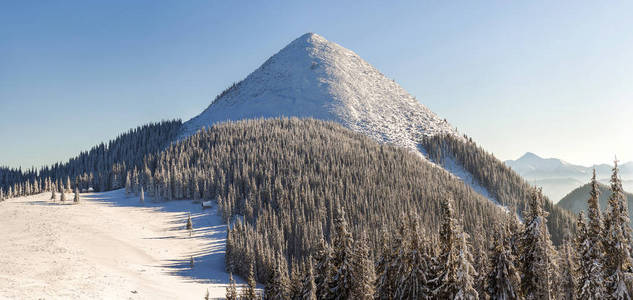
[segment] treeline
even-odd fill
[[[603,215],[599,209],[597,183],[594,175],[588,201],[589,210],[587,221],[581,211],[578,217],[578,230],[572,238],[563,242],[557,249],[553,246],[547,227],[547,216],[541,191],[532,189],[528,206],[524,213],[524,223],[520,223],[516,215],[510,213],[494,227],[494,236],[487,241],[488,248],[480,252],[469,243],[476,240],[463,231],[459,219],[453,211],[450,196],[443,201],[439,231],[430,232],[418,223],[420,216],[408,214],[400,220],[397,230],[383,234],[380,251],[373,262],[368,254],[366,234],[355,241],[348,229],[344,211],[339,208],[335,222],[335,230],[330,243],[320,239],[319,246],[297,270],[288,271],[287,262],[281,253],[276,254],[273,273],[265,288],[264,299],[631,299],[633,295],[633,268],[631,231],[628,214],[616,163],[611,180],[611,192],[607,209]]]
[[[165,148],[178,134],[182,124],[180,119],[147,124],[130,130],[107,143],[101,143],[88,151],[82,152],[74,158],[65,163],[57,163],[51,166],[43,167],[39,170],[33,169],[23,172],[19,169],[0,168],[0,193],[6,196],[13,197],[27,195],[50,190],[53,183],[57,188],[72,180],[73,188],[76,183],[80,189],[91,187],[97,191],[103,191],[121,188],[125,184],[124,180],[127,173],[143,167],[144,163],[144,158],[147,154],[159,152]],[[65,188],[71,189],[70,185]]]
[[[505,206],[517,208],[519,216],[523,215],[529,201],[531,187],[528,182],[510,168],[480,147],[469,138],[462,138],[451,135],[439,135],[424,138],[423,146],[432,160],[443,165],[447,159],[454,159],[466,170],[471,173],[478,183],[482,186],[500,203]],[[573,214],[555,205],[546,198],[543,208],[549,213],[548,224],[554,243],[558,245],[565,239],[567,233],[575,231],[575,222]]]

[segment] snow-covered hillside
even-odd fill
[[[205,210],[190,201],[177,201],[153,203],[149,196],[142,205],[137,196],[126,197],[122,189],[113,192],[82,194],[83,201],[78,205],[49,201],[50,193],[10,199],[0,203],[0,237],[0,299],[203,299],[208,288],[212,298],[224,298],[228,275],[224,270],[224,259],[226,228],[214,207]],[[187,213],[191,213],[195,230],[191,237],[185,227]],[[188,262],[193,255],[194,259],[193,269]]]
[[[295,40],[269,59],[260,67],[217,99],[199,115],[185,123],[181,138],[192,134],[200,128],[224,121],[251,118],[287,116],[306,117],[336,121],[351,129],[365,134],[379,141],[406,147],[415,150],[422,136],[443,133],[457,134],[456,130],[417,100],[395,82],[385,76],[353,52],[316,34],[308,33]]]

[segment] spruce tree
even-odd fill
[[[633,263],[631,256],[631,247],[632,243],[631,236],[631,229],[629,223],[628,209],[619,175],[618,163],[617,159],[614,163],[613,171],[610,182],[611,184],[611,194],[608,201],[609,205],[609,209],[605,220],[604,241],[606,260],[605,259],[607,284],[607,294],[614,299],[631,299],[633,296],[631,284]]]
[[[445,198],[442,202],[442,208],[440,230],[440,255],[438,258],[438,269],[436,273],[438,277],[433,279],[436,287],[433,293],[433,298],[448,299],[453,299],[457,294],[459,286],[457,279],[460,255],[458,245],[459,226],[456,219],[454,218],[453,203],[451,198]]]
[[[144,201],[144,190],[142,185],[140,191],[140,195],[139,199],[142,204]]]
[[[383,227],[382,232],[382,240],[381,238],[382,245],[381,254],[376,264],[376,274],[377,276],[375,285],[376,289],[376,299],[385,300],[393,299],[396,285],[396,270],[397,266],[393,263],[395,257],[399,252],[402,247],[403,240],[401,234],[405,231],[403,226],[401,224],[399,233],[394,234],[394,238],[390,240],[388,230]]]
[[[354,261],[354,256],[353,239],[351,234],[348,229],[343,208],[339,206],[337,210],[337,215],[334,222],[335,228],[333,243],[334,254],[332,260],[334,271],[333,277],[329,280],[330,288],[330,298],[338,300],[341,299],[352,299],[352,295],[355,274]]]
[[[495,233],[494,245],[491,256],[491,262],[492,270],[488,275],[487,290],[491,299],[507,300],[514,299],[520,299],[520,275],[515,265],[510,243],[510,237],[505,236],[509,233],[498,228]]]
[[[353,272],[352,295],[352,299],[366,300],[373,299],[375,291],[374,285],[375,279],[375,274],[374,263],[370,256],[368,244],[368,238],[366,233],[364,230],[354,246],[354,256],[353,260],[354,268]]]
[[[313,261],[311,256],[309,256],[307,261],[307,265],[306,272],[302,285],[301,295],[300,299],[305,300],[317,300],[317,288],[315,280]]]
[[[602,239],[603,229],[600,210],[598,201],[599,197],[595,170],[594,168],[591,184],[590,198],[588,200],[588,224],[584,224],[584,219],[582,214],[579,215],[579,220],[577,233],[579,260],[578,299],[600,299],[606,297],[606,293],[604,279],[604,271],[603,262],[604,260]]]
[[[226,299],[229,300],[238,300],[238,295],[236,286],[235,282],[233,278],[232,272],[230,272],[229,275],[229,285],[227,285],[226,290]]]
[[[186,229],[191,231],[192,229],[193,231],[193,226],[192,222],[191,215],[189,212],[186,224]]]
[[[408,240],[403,250],[404,256],[402,260],[399,264],[395,266],[398,270],[394,273],[398,276],[397,284],[394,286],[396,290],[393,298],[398,299],[431,299],[432,294],[429,281],[433,278],[429,278],[429,272],[431,268],[428,249],[424,244],[423,235],[419,231],[419,226],[417,222],[417,217],[410,221],[409,229],[407,230]]]
[[[333,275],[334,271],[332,263],[332,252],[331,248],[325,241],[321,234],[315,258],[316,259],[315,274],[315,281],[317,297],[319,299],[326,299],[329,294],[329,281]]]
[[[535,189],[532,193],[528,208],[525,215],[525,228],[519,239],[521,268],[522,277],[521,282],[521,290],[526,299],[552,299],[556,296],[552,294],[556,268],[556,262],[555,258],[556,252],[552,245],[547,227],[547,213],[543,209],[543,201],[541,189]]]
[[[56,199],[56,193],[55,188],[52,188],[51,195],[50,201],[51,200],[55,201]]]
[[[578,298],[576,293],[577,289],[577,279],[576,281],[577,273],[577,265],[575,261],[575,253],[572,246],[572,242],[566,241],[563,244],[561,260],[560,266],[561,268],[561,280],[560,284],[561,290],[560,298],[562,299],[573,300]]]
[[[75,187],[74,196],[73,202],[75,203],[79,203],[80,199],[79,191],[78,187]]]
[[[243,289],[240,298],[240,300],[255,300],[259,299],[259,298],[256,291],[256,285],[255,276],[254,265],[251,261],[247,281],[247,287]]]
[[[282,264],[286,264],[285,260],[280,253],[277,253],[276,258],[276,262],[273,271],[272,277],[266,285],[265,290],[265,298],[268,299],[282,300],[286,300],[290,299],[289,282],[288,274],[285,272],[285,268],[282,267]]]
[[[62,192],[59,194],[61,194],[60,199],[61,202],[65,202],[66,198],[65,196],[65,192],[62,188]]]
[[[479,297],[477,292],[474,288],[474,278],[477,274],[472,264],[472,258],[467,241],[468,234],[460,230],[457,246],[459,252],[456,283],[457,283],[457,290],[454,299],[457,300],[477,300]]]

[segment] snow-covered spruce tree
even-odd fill
[[[56,200],[56,193],[55,188],[52,188],[51,195],[51,196],[50,200],[54,200],[52,201]]]
[[[633,265],[631,247],[632,246],[630,222],[629,218],[627,205],[619,175],[618,163],[617,159],[614,163],[613,171],[610,182],[611,184],[611,194],[608,201],[609,205],[609,209],[605,218],[604,239],[604,243],[606,259],[605,262],[607,290],[608,295],[614,299],[632,299],[633,295],[631,280],[633,276],[632,271]]]
[[[487,286],[488,276],[491,269],[489,259],[489,254],[494,244],[494,237],[489,239],[483,234],[487,231],[481,226],[473,233],[472,244],[472,251],[474,258],[473,265],[478,274],[475,278],[475,282],[474,287],[479,296],[479,299],[486,300],[490,299],[486,286]]]
[[[79,187],[78,189],[77,185],[75,188],[73,202],[75,203],[79,203],[80,201]]]
[[[192,222],[191,215],[189,212],[186,224],[186,229],[191,231],[192,229],[193,231],[193,226]]]
[[[442,208],[440,230],[439,234],[440,246],[440,253],[438,259],[438,269],[436,273],[438,277],[433,279],[436,287],[433,293],[433,298],[446,299],[453,299],[457,294],[459,287],[457,280],[457,276],[459,264],[460,249],[458,247],[459,226],[454,216],[453,206],[451,198],[445,198],[442,203]]]
[[[130,174],[129,170],[126,174],[125,181],[125,191],[126,195],[130,195],[132,190],[130,175]]]
[[[474,288],[474,278],[477,274],[477,273],[472,264],[473,259],[472,258],[467,240],[468,234],[460,230],[457,246],[459,251],[458,262],[458,268],[456,281],[457,283],[457,291],[453,299],[458,300],[477,300],[479,297],[477,292]]]
[[[405,231],[404,226],[401,224],[399,228],[399,232],[396,232],[392,238],[389,237],[389,233],[385,227],[382,228],[381,249],[381,254],[376,263],[376,281],[375,285],[376,291],[376,299],[385,300],[393,299],[394,298],[396,283],[396,271],[399,266],[393,263],[395,256],[399,254],[400,249],[402,249],[403,243],[402,233]]]
[[[144,195],[144,191],[143,186],[141,186],[139,199],[141,203],[143,203],[145,198]]]
[[[579,266],[578,283],[578,299],[602,299],[606,297],[605,283],[604,280],[605,276],[603,264],[604,258],[603,254],[604,250],[602,242],[603,229],[600,210],[598,200],[598,184],[596,178],[595,168],[591,181],[591,187],[590,196],[588,200],[588,224],[584,224],[583,214],[579,214],[579,218],[577,232]]]
[[[562,246],[562,251],[561,260],[559,264],[560,266],[560,283],[559,283],[561,291],[560,296],[561,299],[572,300],[577,299],[577,282],[576,278],[577,271],[576,256],[572,246],[572,242],[568,241],[565,241]]]
[[[232,272],[229,272],[229,285],[227,285],[226,290],[226,295],[225,295],[227,300],[238,300],[238,295],[236,286],[235,282],[233,278]]]
[[[304,278],[302,283],[302,287],[300,299],[303,300],[317,300],[317,288],[315,280],[313,259],[310,255],[307,260],[307,264]]]
[[[60,193],[60,200],[61,202],[65,202],[66,198],[65,195],[65,191],[63,188],[62,191]]]
[[[266,285],[265,290],[265,299],[284,300],[290,299],[289,280],[288,275],[285,270],[282,266],[282,264],[286,264],[285,258],[283,258],[281,253],[276,253],[276,263],[273,270],[273,274],[270,280]]]
[[[317,248],[315,256],[316,265],[315,266],[315,281],[317,297],[319,299],[326,299],[329,294],[329,281],[333,276],[334,269],[332,263],[332,252],[331,248],[325,241],[323,235],[321,235]]]
[[[348,230],[348,226],[345,217],[344,209],[338,205],[337,214],[334,223],[335,228],[333,242],[333,255],[332,264],[334,272],[333,277],[329,280],[330,292],[329,298],[338,300],[341,299],[353,299],[354,279],[355,274],[354,261],[354,249],[353,247],[354,241],[351,234]]]
[[[494,247],[491,254],[490,261],[492,269],[488,276],[487,288],[490,299],[508,300],[515,299],[520,299],[520,275],[516,269],[510,243],[510,238],[506,236],[508,232],[504,230],[497,228],[494,240]]]
[[[65,192],[69,192],[68,193],[72,192],[71,181],[69,176],[67,176],[66,180],[66,184],[65,188],[66,186]]]
[[[542,207],[543,201],[541,189],[534,189],[532,193],[528,208],[525,215],[525,228],[519,238],[520,250],[519,248],[521,267],[521,289],[522,293],[526,299],[552,299],[556,297],[552,293],[557,270],[556,263],[556,252],[549,237],[549,233],[547,227],[547,214]]]
[[[409,227],[407,231],[408,236],[408,240],[402,252],[404,255],[402,259],[399,263],[394,265],[398,278],[393,299],[431,299],[432,297],[429,274],[431,268],[429,250],[425,244],[424,236],[420,231],[416,216],[409,223]]]
[[[258,295],[256,291],[256,285],[255,276],[254,265],[251,261],[249,269],[249,274],[247,280],[247,287],[242,289],[240,297],[240,300],[255,300],[259,299]]]
[[[355,242],[354,249],[355,251],[353,261],[354,267],[352,289],[352,299],[366,300],[373,299],[375,292],[374,284],[376,275],[375,276],[374,262],[370,256],[368,244],[369,243],[367,235],[365,231],[362,231],[359,239]]]
[[[301,268],[304,267],[293,258],[290,265],[292,268],[289,278],[289,295],[291,299],[298,299],[302,296],[303,282],[302,273]]]

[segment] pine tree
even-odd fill
[[[237,290],[235,282],[233,278],[232,272],[230,272],[229,275],[229,285],[227,285],[226,290],[226,299],[229,300],[238,300],[238,297]]]
[[[141,186],[140,193],[140,198],[139,198],[141,203],[145,202],[144,201],[144,191],[143,186]]]
[[[497,229],[495,233],[494,248],[492,249],[491,260],[492,271],[488,275],[487,290],[491,299],[507,300],[514,299],[520,299],[520,276],[515,266],[510,243],[510,237],[506,237],[505,234],[510,234],[508,232]]]
[[[337,210],[337,215],[334,222],[335,228],[333,244],[334,253],[332,261],[334,272],[333,277],[329,280],[330,290],[330,298],[337,300],[342,299],[352,299],[352,295],[354,280],[354,258],[353,239],[351,234],[348,229],[343,208],[339,206]]]
[[[521,268],[522,277],[521,282],[521,290],[526,299],[551,299],[555,297],[552,293],[556,269],[555,250],[552,245],[547,227],[547,213],[542,209],[543,201],[541,189],[536,189],[532,193],[528,209],[525,216],[526,226],[519,239]]]
[[[306,300],[317,300],[317,288],[315,280],[314,270],[312,256],[308,256],[307,265],[305,277],[302,283],[301,298],[299,299]]]
[[[79,190],[77,186],[76,185],[74,193],[74,197],[73,202],[75,203],[79,203],[80,199]]]
[[[611,194],[608,201],[609,205],[609,209],[605,219],[604,239],[604,243],[606,258],[605,263],[606,267],[607,285],[607,292],[610,297],[614,299],[631,299],[633,295],[631,289],[631,285],[633,262],[631,256],[631,247],[632,243],[631,236],[631,229],[629,223],[628,209],[619,175],[618,163],[617,159],[614,163],[613,171],[610,182],[611,184]]]
[[[582,213],[579,216],[577,235],[579,260],[578,299],[600,299],[606,297],[606,293],[604,280],[603,253],[602,235],[604,230],[602,225],[601,214],[598,201],[599,197],[595,169],[591,181],[591,188],[590,197],[588,201],[588,224],[584,224],[584,219]]]

